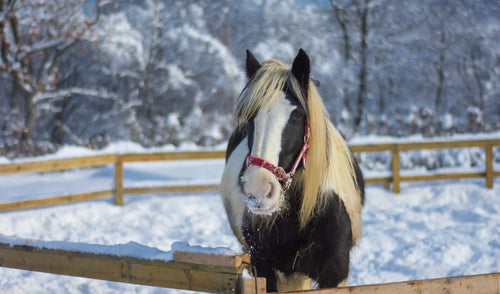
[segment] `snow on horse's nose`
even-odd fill
[[[251,212],[258,214],[271,214],[279,208],[280,201],[281,187],[275,176],[267,170],[257,167],[249,167],[241,178],[242,185],[246,203]]]

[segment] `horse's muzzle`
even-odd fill
[[[259,214],[271,214],[279,210],[281,199],[281,186],[273,174],[266,170],[256,167],[249,167],[245,172],[241,178],[242,187],[245,200],[248,208],[252,213]]]

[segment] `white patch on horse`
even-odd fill
[[[241,231],[244,211],[245,209],[244,197],[239,186],[239,180],[238,176],[248,153],[248,141],[246,136],[232,152],[227,161],[225,169],[222,178],[220,189],[227,215],[230,220],[231,227],[241,244],[245,244],[245,242]]]
[[[278,292],[296,291],[301,290],[310,290],[312,282],[310,278],[306,275],[298,272],[295,272],[287,276],[282,272],[278,270],[275,270],[275,274],[277,279],[277,284]]]
[[[283,92],[267,109],[261,109],[256,116],[254,120],[255,127],[253,143],[251,155],[257,157],[262,158],[278,167],[279,156],[281,149],[282,132],[286,125],[292,111],[296,109],[296,106],[292,105]]]
[[[254,133],[252,149],[250,155],[256,157],[261,158],[278,167],[278,165],[281,148],[282,133],[292,112],[296,107],[287,100],[283,92],[272,104],[265,108],[259,110],[254,120]],[[256,166],[249,166],[241,178],[246,198],[247,207],[254,213],[259,214],[271,214],[280,209],[280,205],[283,199],[281,185],[276,176],[266,169]]]

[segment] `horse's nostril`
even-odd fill
[[[268,193],[266,197],[269,199],[273,198],[272,197],[272,195],[270,192],[269,195]]]
[[[256,198],[253,194],[249,193],[248,192],[247,196],[249,200],[256,200]]]

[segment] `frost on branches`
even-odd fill
[[[301,47],[312,57],[312,76],[321,83],[319,90],[334,122],[347,137],[358,135],[380,135],[403,136],[418,134],[429,137],[465,133],[489,132],[500,129],[500,54],[498,50],[500,39],[500,2],[484,0],[465,1],[431,0],[418,1],[360,0],[332,0],[328,2],[287,0],[215,1],[178,1],[156,0],[135,1],[55,0],[44,1],[0,0],[0,153],[12,156],[50,152],[65,144],[83,145],[98,148],[116,140],[131,140],[146,146],[181,143],[185,141],[212,146],[225,141],[232,128],[230,118],[233,102],[244,85],[244,76],[241,70],[246,48],[252,50],[260,60],[272,58],[289,63]]]

